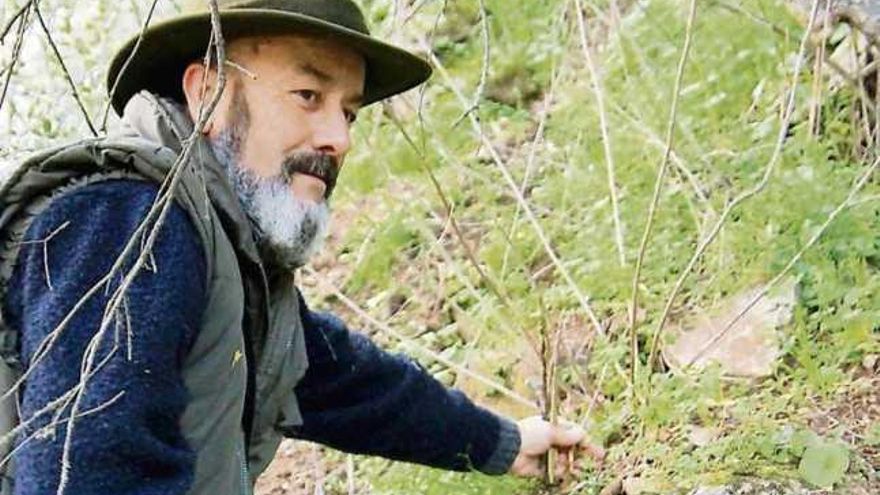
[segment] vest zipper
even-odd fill
[[[244,454],[243,448],[239,448],[238,453],[238,457],[240,462],[241,480],[241,495],[252,495],[252,491],[251,486],[249,472],[247,465],[246,457]]]

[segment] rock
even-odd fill
[[[713,362],[718,363],[726,376],[757,378],[770,375],[780,354],[778,329],[791,321],[796,300],[796,285],[792,279],[762,298],[752,307],[729,329],[725,330],[729,325],[761,291],[761,287],[749,289],[733,296],[709,311],[691,314],[670,331],[674,338],[672,343],[664,345],[663,356],[667,364],[674,369],[681,369],[691,365],[702,368]]]
[[[722,486],[722,487],[699,488],[691,495],[731,495],[731,493],[727,488]]]
[[[689,428],[688,437],[689,441],[694,445],[698,447],[704,447],[710,444],[718,436],[719,432],[717,429],[708,428],[697,426],[693,426]],[[707,493],[705,494],[694,494],[697,495],[710,495]]]
[[[864,357],[862,363],[863,368],[867,371],[873,371],[878,363],[878,355],[871,354]]]
[[[811,493],[810,490],[795,482],[787,481],[777,481],[754,478],[742,478],[723,486],[699,487],[688,495],[807,495]]]
[[[624,479],[622,483],[623,494],[628,495],[643,495],[648,493],[647,488],[647,483],[639,477],[630,477]]]

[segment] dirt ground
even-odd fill
[[[324,492],[317,486],[322,486],[327,476],[328,467],[320,447],[301,441],[285,440],[279,449],[273,462],[259,479],[255,489],[255,495],[313,495]],[[331,472],[336,467],[331,467]]]

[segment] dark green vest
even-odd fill
[[[268,277],[259,257],[250,222],[246,218],[220,164],[216,162],[207,143],[199,135],[173,198],[188,213],[200,236],[207,264],[207,304],[199,333],[183,365],[183,377],[191,399],[181,419],[182,432],[197,456],[193,494],[228,495],[251,494],[254,479],[268,466],[282,438],[277,427],[302,422],[293,389],[306,370],[307,362],[296,290],[291,277]],[[0,189],[0,296],[5,296],[5,286],[17,257],[19,244],[31,220],[57,195],[93,182],[115,178],[130,178],[163,183],[182,150],[181,142],[192,133],[192,122],[174,105],[143,92],[130,100],[123,118],[130,128],[124,135],[83,141],[29,158]],[[18,422],[13,398],[0,403],[0,435],[10,432]],[[5,392],[20,374],[14,362],[0,363],[0,388]],[[0,343],[8,349],[15,349],[16,330],[1,325]],[[11,441],[0,446],[0,460],[7,455]]]

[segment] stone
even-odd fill
[[[662,353],[665,361],[672,369],[683,369],[691,366],[701,369],[712,363],[719,364],[725,376],[753,378],[765,377],[772,374],[781,352],[778,330],[791,321],[796,300],[796,283],[790,279],[757,301],[752,307],[748,308],[749,304],[759,295],[763,287],[750,288],[727,299],[708,311],[695,311],[670,328],[673,342],[663,345]],[[728,329],[729,324],[744,311],[743,315]]]
[[[717,429],[701,427],[702,426],[690,426],[688,433],[688,440],[694,445],[698,447],[704,447],[712,443],[717,437],[719,433]],[[701,495],[707,495],[706,493]]]
[[[699,488],[690,495],[731,495],[731,491],[728,491],[727,487],[722,486],[718,487]]]

